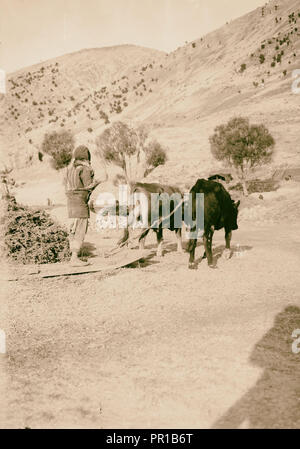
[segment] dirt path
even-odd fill
[[[203,260],[196,271],[187,270],[187,256],[168,252],[161,261],[154,258],[141,267],[123,269],[110,276],[92,274],[67,278],[6,284],[9,291],[9,311],[6,323],[7,355],[0,358],[6,379],[6,416],[2,418],[2,427],[56,427],[151,428],[248,427],[300,427],[300,371],[300,354],[293,354],[291,347],[293,329],[300,328],[300,278],[300,243],[298,226],[282,225],[252,229],[246,225],[234,234],[233,244],[235,251],[231,260],[218,259],[218,268],[212,271]],[[220,253],[224,233],[218,232],[214,241],[215,253]]]

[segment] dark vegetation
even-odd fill
[[[248,118],[240,117],[235,117],[229,120],[227,124],[217,126],[214,133],[210,138],[211,151],[213,155],[217,160],[222,161],[228,166],[232,168],[242,184],[244,195],[248,196],[247,183],[247,179],[256,167],[269,163],[272,159],[275,142],[268,130],[263,124],[257,125],[251,125]]]
[[[18,205],[13,197],[6,201],[7,208],[1,219],[1,224],[3,247],[3,254],[7,259],[20,264],[35,264],[54,263],[64,261],[70,257],[68,235],[67,231],[54,221],[48,213],[42,210]]]
[[[150,173],[155,168],[160,165],[164,165],[167,159],[166,152],[164,148],[156,141],[148,141],[148,133],[145,127],[141,127],[133,128],[122,122],[118,121],[105,130],[96,140],[97,148],[99,154],[105,161],[118,167],[122,170],[122,174],[125,180],[128,184],[135,182]],[[139,177],[133,179],[131,169],[135,164],[135,176]]]
[[[256,65],[258,61],[260,65],[266,62],[271,69],[275,69],[279,64],[279,66],[284,62],[291,64],[293,59],[295,62],[297,57],[297,52],[296,48],[299,41],[299,36],[297,22],[300,17],[300,11],[295,11],[284,17],[275,15],[275,24],[281,24],[281,31],[265,40],[261,42],[260,46],[255,53],[252,53],[250,61],[252,65]],[[268,13],[276,14],[280,9],[278,5],[275,5],[274,8],[267,6],[262,8],[262,17],[267,16],[266,9],[268,7]],[[282,24],[286,24],[286,33],[282,32]],[[242,72],[242,67],[246,67],[246,63],[243,63],[240,70]],[[284,70],[282,73],[286,76],[288,70]],[[268,74],[270,77],[270,70]],[[253,83],[256,88],[257,86]]]
[[[111,116],[122,113],[128,106],[147,93],[151,93],[155,90],[154,86],[158,81],[158,77],[152,75],[157,73],[154,60],[136,70],[136,74],[130,80],[126,75],[114,80],[108,85],[92,90],[85,87],[72,87],[72,92],[67,96],[60,94],[69,87],[58,62],[46,65],[34,70],[23,73],[15,77],[8,78],[7,112],[5,120],[14,120],[19,132],[31,132],[45,124],[66,127],[77,123],[93,121],[109,124]],[[90,130],[93,126],[86,126]]]
[[[62,131],[58,132],[54,131],[45,135],[42,145],[42,151],[47,154],[51,156],[52,160],[51,160],[53,168],[58,170],[63,168],[69,164],[72,158],[72,154],[74,149],[75,143],[73,135],[70,131]]]

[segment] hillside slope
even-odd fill
[[[33,154],[37,154],[45,132],[62,129],[71,129],[75,135],[81,132],[92,132],[94,127],[98,127],[109,122],[109,116],[120,114],[128,105],[129,100],[134,103],[141,98],[147,87],[138,82],[146,70],[154,72],[156,64],[164,54],[160,51],[129,45],[84,50],[47,61],[37,65],[20,70],[10,75],[7,80],[7,93],[2,100],[3,105],[0,125],[7,152],[11,153],[13,165],[21,166],[31,161]],[[152,84],[156,83],[153,78]]]
[[[159,178],[171,171],[174,179],[185,176],[187,180],[190,175],[196,175],[216,165],[211,157],[208,138],[213,132],[215,126],[236,115],[247,115],[252,122],[262,122],[269,128],[276,140],[276,154],[274,165],[292,165],[300,163],[299,126],[300,95],[292,92],[293,71],[300,68],[300,3],[296,0],[270,1],[264,8],[260,8],[185,46],[178,49],[167,57],[154,96],[126,111],[129,118],[138,117],[152,123],[155,129],[154,134],[170,147],[170,158],[167,170],[162,166],[153,173]]]
[[[189,184],[194,177],[216,166],[210,155],[208,139],[216,126],[234,115],[248,115],[251,121],[266,123],[276,140],[276,156],[274,165],[292,165],[300,162],[300,150],[298,141],[300,96],[292,92],[292,75],[294,70],[300,68],[300,5],[298,0],[272,0],[268,4],[169,54],[133,46],[125,46],[86,50],[25,69],[13,74],[8,81],[9,89],[5,99],[5,115],[2,120],[5,131],[5,144],[14,164],[21,165],[35,158],[45,132],[56,129],[72,129],[79,141],[88,142],[92,148],[94,140],[107,125],[115,120],[143,121],[149,125],[153,135],[169,148],[169,160],[166,166],[154,171],[152,177],[168,182],[185,178]]]

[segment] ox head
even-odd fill
[[[237,230],[238,228],[237,220],[238,216],[238,211],[240,203],[240,200],[236,202],[235,203],[233,199],[232,201],[232,205],[233,207],[231,217],[231,230]]]

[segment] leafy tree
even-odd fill
[[[257,167],[270,162],[272,158],[275,143],[274,139],[267,129],[263,124],[259,125],[250,125],[248,118],[236,117],[229,120],[226,125],[220,125],[215,128],[215,132],[210,138],[211,152],[216,159],[222,161],[227,165],[233,168],[236,175],[242,183],[244,195],[248,196],[246,181],[250,173]]]
[[[147,175],[157,167],[166,163],[167,157],[166,152],[159,142],[155,140],[154,140],[150,142],[146,148],[146,156],[147,154],[146,160],[147,168],[145,173],[145,177]]]
[[[68,165],[72,158],[72,154],[74,149],[75,143],[73,135],[70,131],[64,130],[58,132],[54,131],[45,135],[42,145],[42,151],[52,157],[52,164],[54,168],[58,170]]]
[[[148,133],[145,127],[140,126],[136,128],[131,127],[120,121],[118,121],[104,131],[96,140],[98,154],[103,157],[106,162],[111,163],[121,168],[125,181],[129,185],[142,178],[159,165],[163,165],[166,160],[166,156],[165,152],[158,142],[151,142],[147,145]]]

